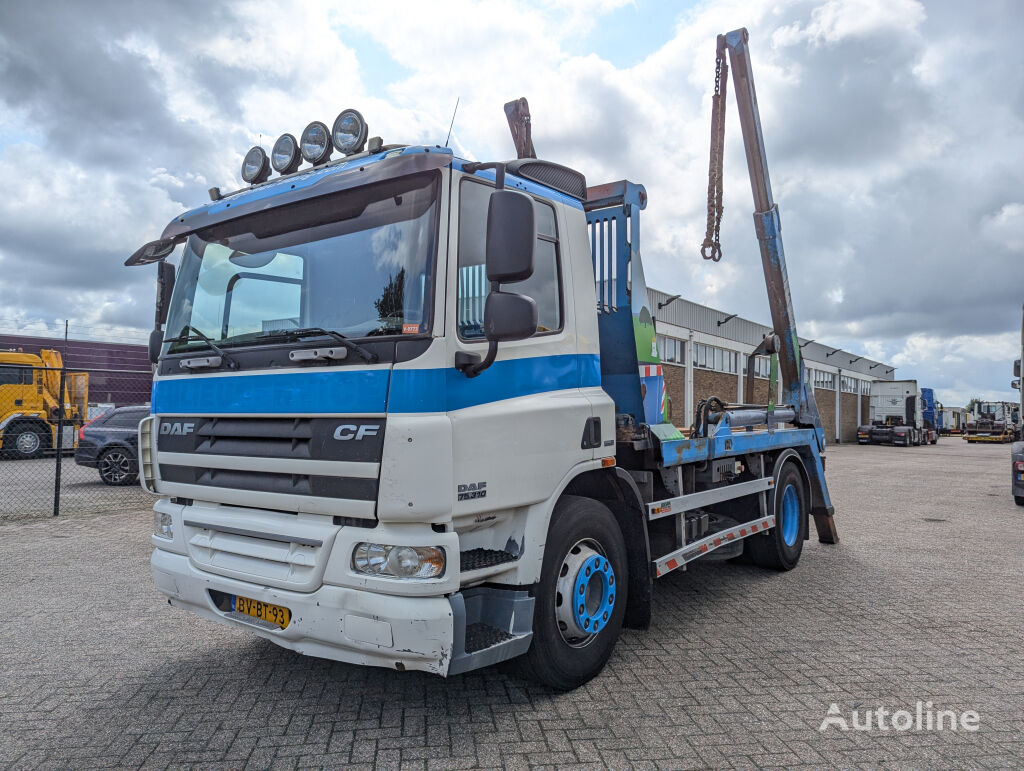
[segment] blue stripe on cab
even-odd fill
[[[151,410],[155,414],[182,413],[186,414],[281,413],[315,414],[320,413],[384,413],[386,408],[390,369],[331,371],[212,377],[191,377],[154,381]]]
[[[388,410],[395,413],[446,412],[502,400],[551,391],[601,385],[599,356],[568,354],[564,355],[515,359],[498,361],[475,378],[469,378],[454,368],[417,370],[397,369],[393,372]]]
[[[552,391],[601,385],[599,356],[570,354],[499,361],[475,378],[469,378],[453,368],[310,371],[273,374],[175,378],[154,381],[151,410],[155,414],[223,414],[254,413],[259,414],[394,413],[446,412],[502,400]]]

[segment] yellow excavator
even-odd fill
[[[63,364],[61,354],[55,349],[42,349],[38,355],[16,351],[0,351],[0,458],[37,458],[48,450],[56,448],[61,405],[61,371]],[[88,372],[65,372],[63,401],[63,415],[64,434],[61,446],[65,449],[74,449],[78,429],[86,419],[88,399]]]

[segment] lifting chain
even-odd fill
[[[728,66],[725,56],[725,36],[719,36],[716,58],[714,93],[712,104],[712,114],[707,211],[707,226],[705,239],[701,247],[702,258],[718,262],[722,256],[720,240],[720,227],[723,208],[723,161],[726,97]]]

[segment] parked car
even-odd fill
[[[101,480],[106,484],[117,486],[134,484],[138,478],[138,423],[151,412],[148,407],[132,406],[116,408],[86,423],[79,431],[79,440],[74,459],[77,464],[98,469]]]

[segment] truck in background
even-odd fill
[[[519,158],[498,163],[461,160],[449,148],[382,143],[355,109],[341,112],[331,128],[318,121],[278,139],[270,156],[255,146],[242,161],[246,187],[179,216],[126,264],[159,263],[157,321],[149,349],[156,364],[151,415],[139,424],[140,483],[155,495],[152,578],[170,604],[305,654],[359,664],[452,675],[520,656],[528,674],[556,689],[571,689],[594,677],[607,661],[623,626],[646,629],[652,616],[653,581],[695,561],[745,556],[764,569],[795,568],[812,519],[822,543],[838,542],[824,471],[825,438],[799,346],[776,205],[772,200],[745,29],[719,36],[716,65],[724,93],[729,57],[739,110],[773,330],[750,355],[744,404],[712,397],[698,404],[694,426],[665,423],[659,396],[663,388],[640,253],[640,225],[648,194],[628,180],[589,187],[582,173],[535,157],[525,99],[505,105]],[[770,356],[784,383],[780,403],[753,404],[755,355]],[[719,179],[725,99],[716,80],[711,180]],[[178,271],[164,259],[183,244]],[[281,175],[268,182],[270,162]]]
[[[979,401],[971,408],[963,435],[964,439],[969,443],[987,442],[992,443],[1007,443],[1015,441],[1018,437],[1020,414],[1019,405],[1012,402],[1000,401]]]
[[[967,412],[965,408],[947,407],[940,404],[938,410],[938,429],[940,436],[961,436],[966,422],[966,416]]]
[[[63,363],[61,354],[55,349],[42,349],[38,355],[14,351],[0,351],[0,457],[12,459],[39,458],[44,452],[57,446],[57,436],[61,406],[60,388]],[[75,449],[78,430],[84,422],[88,407],[88,373],[65,373],[63,404],[64,433],[61,444],[65,450]]]
[[[927,402],[915,379],[894,381],[876,381],[872,383],[869,404],[869,424],[858,427],[858,444],[890,444],[898,446],[919,446],[927,443],[936,444],[938,434],[934,426],[934,399],[932,389],[926,389],[929,395]],[[930,406],[931,424],[925,422],[926,402]]]
[[[1015,503],[1019,506],[1024,506],[1024,384],[1022,384],[1022,361],[1024,361],[1024,308],[1022,308],[1021,349],[1021,356],[1014,361],[1013,370],[1014,379],[1011,383],[1011,387],[1017,389],[1020,395],[1020,400],[1018,406],[1018,428],[1017,441],[1011,445],[1011,488]]]
[[[938,421],[938,405],[934,397],[934,390],[926,387],[920,388],[922,408],[921,412],[922,420],[922,443],[936,444],[939,436]]]

